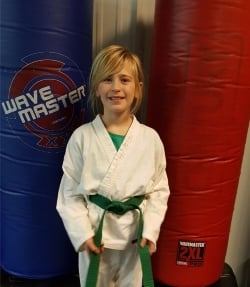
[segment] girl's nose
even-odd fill
[[[112,84],[112,90],[115,91],[120,90],[120,81],[117,79],[113,79]]]

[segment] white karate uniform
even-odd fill
[[[93,237],[104,210],[88,200],[88,195],[98,193],[112,200],[124,201],[131,197],[139,195],[145,195],[145,199],[140,206],[143,213],[144,224],[142,236],[156,243],[159,235],[161,225],[165,215],[169,193],[168,183],[166,173],[166,164],[164,148],[161,140],[156,131],[138,122],[135,116],[131,125],[119,150],[117,151],[99,115],[91,122],[83,125],[76,129],[69,140],[64,157],[63,168],[64,173],[60,185],[57,202],[57,209],[63,221],[66,230],[76,251],[88,238]],[[131,247],[131,241],[136,239],[139,214],[137,210],[132,210],[121,216],[107,212],[104,220],[102,241],[105,248],[121,251]],[[81,281],[83,287],[89,262],[85,252],[79,252],[79,270]],[[98,285],[102,287],[117,285]],[[123,287],[121,282],[118,287]]]

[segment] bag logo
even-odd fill
[[[73,130],[83,122],[85,98],[85,87],[84,80],[80,71],[76,64],[66,57],[56,53],[37,53],[26,57],[23,60],[25,64],[21,69],[16,72],[12,80],[9,90],[8,99],[1,103],[2,110],[13,131],[24,143],[37,149],[49,152],[54,151],[58,152],[63,151]]]
[[[202,266],[204,262],[205,251],[206,247],[206,242],[200,241],[191,241],[181,240],[178,242],[177,261],[177,265],[189,266],[198,267]]]

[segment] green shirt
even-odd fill
[[[120,147],[125,137],[126,136],[116,134],[109,132],[109,134],[116,148],[117,151]]]

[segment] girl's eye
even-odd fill
[[[121,81],[122,83],[126,83],[130,82],[130,79],[126,78],[122,78]]]
[[[106,78],[102,81],[105,82],[111,82],[112,80],[112,78],[108,77],[109,78]]]

